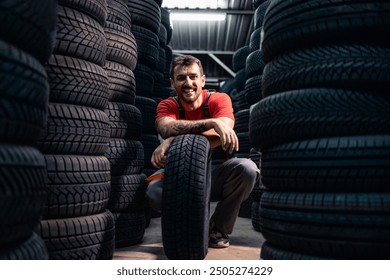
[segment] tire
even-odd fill
[[[4,0],[0,2],[0,15],[1,21],[0,38],[22,49],[33,56],[43,64],[50,56],[53,51],[56,33],[57,7],[57,1],[48,0],[36,1],[14,0]]]
[[[58,54],[75,57],[80,59],[84,59],[103,67],[106,57],[107,45],[103,25],[99,24],[99,22],[89,15],[74,9],[64,6],[58,5],[58,12],[57,23],[56,44],[53,53]]]
[[[318,0],[298,2],[291,0],[287,1],[283,0],[274,0],[269,6],[264,17],[264,39],[262,45],[265,61],[268,62],[275,57],[285,52],[310,45],[321,45],[325,43],[344,42],[365,42],[389,44],[388,30],[390,26],[390,4],[385,1],[370,1],[336,0],[324,1]]]
[[[263,99],[253,107],[250,117],[249,126],[251,142],[254,147],[263,148],[288,142],[303,140],[314,138],[361,135],[390,134],[390,129],[389,125],[390,119],[390,103],[389,98],[369,93],[349,90],[326,88],[310,88],[285,92],[267,97]]]
[[[104,69],[106,70],[108,76],[109,82],[109,95],[108,100],[110,101],[128,103],[134,106],[136,94],[136,82],[135,78],[134,73],[130,68],[122,64],[112,61],[106,60]]]
[[[211,171],[210,148],[208,140],[204,137],[199,135],[182,135],[175,138],[169,149],[167,163],[165,167],[165,173],[161,216],[163,244],[165,253],[168,259],[204,259],[208,251],[208,246],[209,208],[211,184]]]
[[[47,73],[50,86],[50,102],[55,103],[63,103],[86,106],[102,109],[106,108],[109,92],[109,81],[106,71],[101,67],[94,63],[85,60],[67,56],[53,54],[45,65],[45,68]]]
[[[128,139],[139,140],[142,134],[142,116],[140,110],[136,106],[124,103],[118,102],[109,102],[107,107],[105,111],[109,118],[111,129],[110,138],[124,138]]]
[[[344,259],[388,259],[390,255],[389,250],[389,242],[390,220],[389,216],[384,214],[389,212],[389,201],[390,197],[388,193],[321,193],[317,192],[311,193],[269,193],[265,192],[261,200],[260,217],[261,227],[264,238],[271,244],[277,247],[291,251],[325,258]]]
[[[107,17],[107,11],[108,7],[107,4],[108,0],[58,0],[59,4],[65,6],[69,7],[87,14],[92,17],[96,20],[103,26],[106,21]]]
[[[111,188],[110,181],[111,181],[110,166],[108,159],[103,156],[61,155],[45,155],[45,157],[48,173],[48,194],[45,207],[42,214],[44,219],[52,219],[67,218],[92,215],[104,212],[109,200]]]
[[[390,135],[368,135],[366,136],[359,136],[324,138],[312,139],[288,143],[262,150],[262,182],[269,190],[276,191],[337,192],[388,192],[390,184]]]
[[[144,166],[144,149],[142,144],[140,141],[136,140],[117,138],[111,138],[109,142],[109,147],[104,155],[109,159],[111,167],[111,175],[114,176],[126,175],[137,174],[141,173]]]
[[[289,52],[279,56],[265,65],[263,73],[263,80],[262,87],[263,97],[286,91],[303,88],[323,87],[351,89],[370,92],[376,92],[388,95],[388,89],[390,85],[390,48],[377,45],[370,45],[366,44],[362,45],[337,45],[323,45],[319,47],[302,49],[293,52]]]
[[[44,154],[49,154],[103,155],[108,147],[110,132],[110,127],[108,117],[104,111],[89,107],[57,103],[49,103],[49,118],[48,118],[46,135],[37,141],[36,145]]]
[[[135,37],[131,30],[124,27],[115,23],[107,22],[104,28],[106,39],[107,44],[106,59],[112,61],[120,63],[126,66],[133,71],[136,67],[138,59],[138,45]]]
[[[275,247],[271,245],[270,245],[268,241],[264,242],[261,248],[261,252],[260,259],[263,260],[327,260],[327,258],[322,258],[317,256],[313,256],[299,253],[286,250]]]
[[[110,198],[107,207],[111,212],[116,213],[132,211],[140,211],[145,210],[146,200],[146,190],[147,186],[146,179],[146,175],[142,173],[140,174],[113,176],[111,178],[111,189]]]
[[[139,212],[130,212],[113,213],[115,221],[115,248],[120,248],[135,245],[141,243],[144,236],[146,225],[146,218],[144,210]]]
[[[48,112],[49,86],[45,70],[41,63],[32,56],[9,44],[0,40],[0,74],[1,78],[0,87],[0,140],[3,142],[32,144],[37,140],[44,135]]]
[[[48,260],[49,256],[44,241],[37,234],[33,232],[27,239],[17,243],[12,244],[12,246],[4,247],[0,250],[0,260]]]
[[[44,157],[38,150],[28,146],[1,144],[0,147],[0,206],[0,248],[3,248],[10,244],[21,242],[31,235],[32,231],[39,223],[44,206],[47,194],[46,190],[47,174],[46,165]]]
[[[106,210],[105,212],[96,215],[86,216],[64,219],[42,220],[36,231],[44,240],[49,253],[49,259],[54,260],[105,260],[112,259],[114,250],[115,227],[114,216],[110,211]]]
[[[128,5],[131,16],[133,26],[134,25],[138,25],[147,28],[157,35],[159,28],[161,20],[161,13],[159,5],[153,0],[132,0],[128,1]]]

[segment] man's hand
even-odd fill
[[[154,151],[151,158],[151,162],[155,168],[156,167],[158,169],[163,168],[161,167],[165,166],[167,157],[168,150],[171,143],[175,137],[170,137],[166,139],[154,150]]]
[[[234,123],[231,119],[227,118],[215,118],[217,119],[212,119],[213,121],[213,127],[216,133],[219,135],[222,149],[231,153],[234,151],[238,151],[239,149],[239,141],[237,136],[234,130],[233,129]]]

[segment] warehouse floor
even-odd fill
[[[230,236],[230,248],[220,249],[209,248],[206,260],[259,260],[261,246],[264,241],[262,234],[254,230],[252,226],[251,219],[238,217],[233,233]],[[166,260],[162,244],[161,229],[161,218],[152,218],[149,226],[145,231],[143,242],[137,245],[115,249],[113,260]],[[211,210],[216,205],[212,203]]]

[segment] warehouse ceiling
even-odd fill
[[[196,56],[202,61],[208,83],[216,83],[234,77],[234,72],[232,69],[232,57],[234,52],[240,48],[249,44],[250,36],[253,31],[253,17],[254,13],[253,4],[253,0],[210,0],[202,1],[164,0],[162,6],[170,12],[171,22],[173,30],[171,40],[169,44],[172,48],[174,54],[190,54]],[[214,13],[222,15],[226,14],[225,20],[221,21],[207,21],[193,20],[179,21],[175,20],[173,14],[178,13],[186,13],[185,17],[189,18],[191,13],[196,13],[199,19],[207,19],[212,17]]]

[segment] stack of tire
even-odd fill
[[[172,48],[170,44],[173,32],[173,27],[171,23],[170,16],[170,11],[165,8],[161,7],[161,23],[164,27],[167,33],[166,36],[166,41],[160,40],[160,47],[164,49],[165,55],[165,64],[163,72],[164,74],[163,86],[161,90],[155,91],[155,96],[157,96],[164,99],[169,97],[173,94],[170,82],[170,70],[171,62],[173,58],[173,52]]]
[[[137,86],[136,91],[137,94],[135,104],[142,114],[143,122],[143,129],[141,139],[145,151],[144,172],[147,176],[154,172],[154,168],[150,162],[151,153],[159,144],[157,133],[155,129],[154,121],[157,105],[157,101],[153,99],[155,90],[155,76],[159,76],[156,72],[158,68],[157,65],[161,67],[159,59],[160,49],[160,39],[159,39],[161,20],[161,1],[149,0],[128,0],[128,6],[130,11],[132,22],[132,31],[135,37],[138,47],[138,60],[137,65],[134,71]]]
[[[267,191],[262,194],[260,211],[262,232],[266,242],[262,245],[261,259],[388,259],[390,255],[389,245],[390,215],[390,195],[388,187],[390,182],[390,102],[388,92],[390,81],[390,43],[388,33],[390,26],[390,3],[384,1],[316,0],[299,1],[273,0],[266,12],[263,25],[264,33],[262,44],[265,66],[263,74],[263,98],[253,109],[250,119],[250,134],[252,143],[262,154],[262,179]]]
[[[260,47],[261,36],[265,12],[272,0],[254,0],[253,5],[255,10],[254,17],[254,30],[251,35],[249,45],[249,49],[250,53],[247,57],[245,67],[246,71],[245,96],[246,103],[251,108],[248,109],[248,140],[250,143],[249,136],[249,119],[252,106],[262,99],[262,76],[264,65],[262,54]],[[264,187],[260,178],[258,185],[255,185],[250,197],[252,201],[251,208],[251,217],[253,228],[257,231],[261,231],[259,211],[260,211],[260,200]],[[257,151],[253,148],[250,142],[251,152],[251,157],[258,165],[260,170],[261,164],[261,153]]]
[[[57,1],[39,1],[12,0],[0,2],[0,16],[2,23],[0,29],[0,178],[0,260],[24,260],[49,259],[47,249],[41,237],[34,231],[41,218],[46,198],[47,169],[43,154],[34,147],[37,140],[43,135],[46,124],[48,107],[49,89],[47,74],[43,65],[51,54],[54,46]]]
[[[107,43],[107,52],[105,66],[109,77],[110,91],[109,100],[105,111],[109,118],[111,128],[109,146],[105,154],[110,163],[111,171],[111,193],[107,208],[113,213],[115,221],[115,247],[119,248],[134,245],[142,242],[146,228],[145,205],[146,176],[142,172],[144,164],[144,149],[140,140],[142,127],[142,116],[140,110],[135,106],[136,88],[136,82],[133,72],[136,66],[138,57],[137,52],[137,43],[131,29],[131,16],[127,4],[127,0],[107,0],[108,8],[108,16],[104,27]]]
[[[271,0],[263,1],[253,1],[254,15],[254,30],[251,35],[249,45],[243,47],[236,52],[233,57],[233,61],[234,69],[239,69],[235,78],[239,86],[244,87],[244,90],[238,92],[233,101],[236,110],[235,115],[236,121],[235,130],[240,143],[240,150],[235,156],[255,159],[256,164],[259,164],[260,154],[256,155],[256,151],[253,150],[249,135],[249,127],[250,107],[261,99],[261,90],[262,74],[264,65],[260,48],[260,42],[262,26],[265,11]],[[250,195],[248,199],[243,202],[240,209],[239,216],[247,218],[257,219],[258,214],[252,215],[252,212],[257,210],[256,206],[258,206],[262,185],[260,180],[258,185],[255,186],[254,193]],[[258,231],[258,220],[251,220],[255,226],[254,229]]]
[[[108,100],[108,78],[104,67],[106,55],[106,43],[104,27],[107,16],[107,5],[106,0],[79,1],[73,0],[59,0],[56,29],[57,29],[54,52],[45,65],[49,77],[50,95],[47,126],[44,135],[40,137],[36,145],[45,157],[48,173],[48,196],[43,214],[37,233],[43,238],[47,247],[50,259],[112,259],[114,248],[115,225],[112,213],[106,209],[110,193],[110,163],[104,155],[108,147],[110,132],[109,120],[105,110]]]

